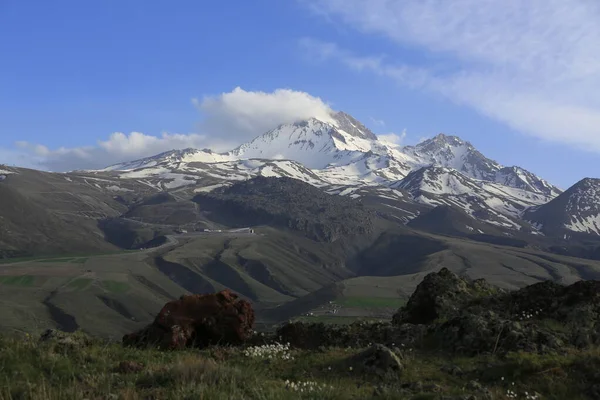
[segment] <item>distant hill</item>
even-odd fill
[[[318,241],[333,242],[343,237],[374,233],[378,218],[375,213],[369,210],[356,200],[339,196],[328,195],[318,188],[295,179],[258,177],[253,179],[235,184],[229,187],[217,189],[209,193],[196,195],[193,200],[198,203],[202,211],[210,212],[214,220],[229,226],[236,227],[267,225],[301,232],[310,238]]]

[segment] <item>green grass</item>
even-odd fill
[[[54,258],[38,260],[36,262],[44,263],[48,263],[50,262],[55,263],[59,262],[78,263],[84,263],[89,259],[86,257],[78,258],[72,257],[68,257],[70,258]]]
[[[34,282],[34,277],[29,275],[20,275],[18,276],[0,276],[0,284],[7,285],[28,287],[33,286]]]
[[[359,308],[398,308],[406,304],[406,299],[387,297],[345,297],[335,301],[335,303],[344,307]]]
[[[92,281],[92,279],[84,278],[78,278],[71,281],[67,284],[67,287],[76,290],[82,290],[88,287]]]
[[[49,259],[44,259],[35,261],[38,262],[43,263],[58,262],[72,262],[73,260],[73,258],[51,258]]]
[[[136,253],[139,253],[139,250],[118,250],[116,251],[97,253],[72,254],[54,255],[38,255],[34,256],[22,257],[4,258],[0,259],[0,264],[9,264],[19,262],[25,262],[29,261],[34,262],[59,262],[65,259],[69,260],[78,259],[72,262],[85,262],[89,257],[113,255]],[[83,260],[85,261],[78,261]]]
[[[0,400],[29,399],[33,400],[106,399],[257,399],[262,400],[295,399],[371,399],[377,387],[385,387],[377,399],[411,399],[467,398],[472,394],[484,399],[481,393],[466,388],[470,381],[477,380],[496,399],[507,399],[506,390],[511,388],[523,399],[525,392],[539,392],[543,400],[584,400],[586,389],[594,383],[594,372],[600,364],[600,350],[594,349],[585,351],[571,350],[562,355],[552,354],[541,355],[514,353],[502,358],[487,356],[460,358],[434,353],[404,350],[402,355],[404,368],[400,375],[384,380],[349,368],[348,359],[361,350],[332,348],[321,351],[291,350],[292,360],[246,357],[241,348],[214,347],[204,350],[165,351],[124,348],[119,344],[113,344],[87,338],[79,333],[72,335],[70,343],[50,342],[41,343],[31,338],[0,337]],[[286,380],[297,382],[313,381],[327,388],[311,393],[299,393],[286,387]],[[134,362],[142,367],[139,371],[125,372],[117,368],[121,362]],[[444,370],[448,366],[459,366],[465,374],[454,375]],[[422,389],[406,389],[401,386],[421,383]]]
[[[374,322],[381,321],[381,319],[364,317],[356,316],[345,316],[323,315],[318,315],[314,316],[302,316],[294,319],[294,321],[302,322],[315,323],[335,324],[343,325],[350,324],[361,321],[368,322]]]
[[[110,280],[103,280],[101,283],[104,288],[108,291],[116,294],[123,293],[127,292],[130,288],[129,284],[125,282],[114,281]]]

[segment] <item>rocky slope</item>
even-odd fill
[[[566,239],[578,234],[600,235],[600,179],[585,178],[551,201],[538,207],[533,207],[525,213],[524,218],[535,224],[538,229],[549,235],[562,236]]]
[[[504,354],[515,351],[535,353],[561,352],[568,348],[590,348],[600,343],[597,322],[600,315],[600,301],[598,295],[600,281],[582,281],[566,286],[549,281],[540,282],[515,291],[506,291],[493,286],[484,280],[469,280],[443,268],[437,272],[429,273],[419,284],[406,305],[394,315],[392,322],[368,325],[358,324],[348,327],[327,327],[321,324],[310,324],[296,323],[283,325],[275,334],[296,347],[314,349],[323,346],[358,347],[373,343],[381,343],[391,347],[395,346],[436,349],[471,356],[481,354]]]
[[[87,224],[96,241],[109,231],[109,242],[128,247],[138,244],[186,221],[205,228],[218,223],[200,212],[191,199],[256,177],[291,178],[321,190],[308,199],[301,194],[290,195],[303,201],[311,212],[320,212],[309,204],[322,193],[361,200],[368,209],[376,212],[378,217],[402,226],[442,205],[461,211],[446,221],[453,225],[422,224],[423,218],[412,225],[431,232],[465,236],[472,230],[473,234],[537,242],[545,240],[541,248],[555,247],[561,254],[580,255],[595,254],[594,245],[586,243],[584,250],[570,250],[574,243],[560,242],[573,237],[571,233],[583,233],[600,243],[600,210],[595,206],[596,180],[579,184],[565,192],[520,167],[506,167],[486,157],[471,144],[457,137],[441,134],[413,146],[402,147],[380,140],[366,127],[348,114],[338,112],[325,121],[314,118],[280,126],[227,153],[216,153],[209,150],[188,149],[168,151],[155,156],[111,166],[99,171],[76,171],[66,174],[54,174],[4,167],[0,168],[3,177],[0,186],[15,196],[24,196],[23,200],[12,199],[12,203],[41,204],[43,214],[76,224]],[[18,251],[21,246],[13,239],[29,229],[26,221],[21,225],[15,220],[11,231],[5,223],[4,253]],[[161,192],[168,192],[172,198],[168,203],[156,205],[142,204],[145,198]],[[80,205],[64,208],[75,198]],[[38,195],[52,191],[51,196]],[[23,181],[25,176],[37,178]],[[75,214],[78,218],[69,220]]]
[[[220,188],[208,193],[197,194],[193,199],[203,211],[207,211],[213,214],[216,221],[228,226],[237,227],[264,225],[299,231],[311,238],[318,241],[333,242],[346,236],[367,235],[375,231],[377,216],[353,199],[329,195],[310,185],[294,179],[286,178],[270,178],[259,177],[225,188]]]
[[[560,189],[520,167],[506,167],[486,157],[471,144],[457,137],[441,134],[413,146],[402,147],[380,140],[366,127],[348,114],[339,111],[326,120],[313,118],[279,126],[226,153],[189,149],[168,152],[144,159],[112,166],[100,171],[90,172],[97,174],[109,174],[122,180],[136,180],[163,190],[171,190],[190,197],[199,192],[205,192],[256,176],[295,178],[323,189],[329,193],[356,198],[367,197],[371,203],[381,202],[385,204],[397,220],[406,223],[417,216],[424,209],[447,205],[459,208],[472,218],[490,225],[483,232],[490,235],[499,228],[506,230],[509,235],[522,230],[539,234],[537,229],[520,217],[529,208],[545,204],[561,193]]]

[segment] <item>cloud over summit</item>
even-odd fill
[[[202,124],[202,131],[209,132],[213,135],[222,135],[242,141],[250,139],[281,124],[294,122],[314,117],[323,120],[331,120],[332,110],[329,105],[319,98],[304,92],[287,89],[277,89],[270,93],[259,91],[246,91],[237,86],[233,91],[216,96],[205,97],[200,101],[195,98],[194,102],[205,118]]]
[[[330,121],[332,110],[329,105],[319,98],[304,92],[287,89],[277,89],[272,92],[246,91],[237,86],[233,91],[214,96],[205,96],[201,100],[193,99],[193,103],[200,112],[202,119],[199,125],[199,133],[179,134],[166,132],[158,136],[137,132],[126,133],[118,132],[110,134],[106,140],[100,140],[95,144],[83,147],[61,147],[53,150],[42,144],[21,141],[16,144],[22,152],[27,152],[33,156],[28,166],[36,167],[58,172],[79,169],[100,169],[112,164],[146,157],[174,149],[193,148],[208,148],[218,151],[227,151],[281,124],[294,122],[312,117]],[[23,159],[22,153],[19,160]]]

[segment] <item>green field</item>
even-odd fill
[[[81,263],[81,264],[85,263],[88,259],[88,257],[81,257],[77,258],[52,258],[48,259],[38,260],[35,262],[46,263],[55,263],[59,262],[74,263]]]
[[[69,254],[46,256],[36,256],[22,257],[6,258],[0,259],[0,265],[5,264],[10,264],[20,262],[61,262],[65,261],[69,262],[84,263],[90,257],[104,256],[124,254],[136,253],[140,250],[121,250],[112,252],[96,253],[74,254]]]
[[[313,312],[318,315],[305,320],[337,324],[345,324],[356,320],[389,319],[422,280],[435,266],[448,265],[455,270],[465,267],[462,257],[467,258],[474,278],[483,277],[508,289],[540,281],[529,274],[542,277],[552,273],[570,283],[580,275],[588,276],[600,269],[600,263],[554,256],[543,259],[530,250],[502,250],[502,254],[488,245],[452,241],[452,251],[444,251],[422,261],[419,272],[402,275],[406,270],[400,265],[396,276],[356,276],[340,262],[347,255],[344,251],[328,244],[318,243],[286,232],[264,228],[264,235],[238,237],[210,236],[181,240],[178,245],[153,252],[127,251],[102,255],[66,254],[61,257],[43,257],[15,264],[0,264],[0,331],[20,330],[31,331],[61,326],[64,321],[73,321],[80,329],[105,338],[118,337],[137,329],[153,319],[165,303],[184,294],[213,292],[228,288],[250,300],[256,310],[257,323],[266,325],[286,321]],[[67,315],[48,313],[49,304]],[[487,265],[495,257],[501,259],[502,265]],[[334,314],[328,312],[333,309],[340,310]],[[396,273],[393,268],[385,273]]]
[[[374,318],[355,316],[344,316],[322,315],[316,315],[314,316],[303,316],[293,319],[293,321],[312,323],[319,323],[339,325],[346,325],[351,324],[355,322],[375,322],[384,321],[381,319]]]
[[[53,262],[71,262],[72,260],[72,258],[52,258],[50,259],[46,259],[36,260],[36,262],[44,263]]]
[[[123,293],[127,292],[130,288],[129,284],[125,282],[114,281],[110,280],[104,280],[101,284],[109,292],[118,294],[119,293]]]
[[[405,299],[385,297],[345,297],[335,301],[334,303],[344,307],[355,308],[399,308],[404,305],[405,305],[406,301]]]
[[[19,275],[17,276],[0,276],[0,284],[6,285],[19,286],[24,286],[26,287],[33,286],[34,282],[34,277],[29,275]]]
[[[77,290],[81,290],[85,289],[89,286],[92,281],[92,279],[83,278],[79,278],[71,281],[67,284],[67,287]]]

